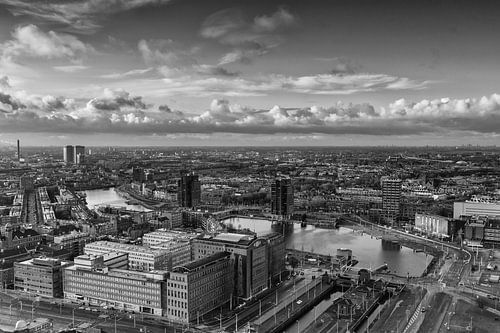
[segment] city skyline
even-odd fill
[[[486,1],[472,2],[458,1],[424,2],[318,1],[311,4],[292,0],[257,2],[243,1],[152,0],[116,1],[93,0],[40,1],[0,0],[0,145],[15,145],[17,138],[26,145],[65,145],[76,141],[89,146],[106,145],[121,146],[290,146],[425,145],[496,144],[499,138],[500,112],[499,77],[494,69],[499,48],[494,42],[500,23],[494,18],[499,5]]]

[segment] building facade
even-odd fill
[[[72,300],[86,302],[92,305],[105,306],[117,309],[140,313],[145,313],[160,316],[164,315],[162,310],[166,308],[165,283],[168,273],[163,271],[149,272],[142,272],[119,269],[111,269],[107,267],[103,267],[96,262],[83,264],[76,261],[74,265],[65,268],[63,273],[64,285],[64,298]]]
[[[167,318],[174,321],[188,323],[196,320],[205,314],[229,302],[230,302],[233,282],[233,265],[231,262],[231,254],[227,252],[220,252],[212,255],[174,268],[167,281]]]
[[[14,263],[14,283],[15,289],[42,296],[51,297],[63,297],[62,269],[67,266],[71,263],[62,261],[58,259],[48,258],[34,258],[24,261]]]
[[[494,218],[496,217],[500,217],[500,202],[491,202],[469,201],[464,202],[455,202],[454,205],[453,219],[461,219],[475,216],[480,217],[490,217]]]
[[[382,199],[382,206],[383,216],[387,224],[394,224],[398,221],[400,213],[400,207],[402,194],[402,183],[401,179],[390,177],[381,177]]]
[[[198,175],[190,174],[186,175],[182,175],[178,182],[178,193],[177,197],[179,206],[184,207],[190,207],[190,208],[198,206],[200,204],[201,196],[201,186]]]
[[[63,159],[66,164],[69,164],[74,163],[74,148],[72,145],[68,145],[64,147],[63,148]]]
[[[292,215],[294,210],[294,197],[293,184],[290,178],[279,178],[274,181],[271,185],[271,210],[272,214],[283,217],[288,217]]]
[[[205,234],[193,239],[192,242],[193,260],[197,260],[209,256],[219,252],[228,252],[232,254],[234,276],[233,295],[245,299],[253,297],[268,288],[268,285],[276,274],[284,270],[284,245],[279,240],[280,235],[275,239],[251,235],[228,233],[222,233],[214,235]],[[270,267],[270,260],[272,260],[273,267]],[[283,255],[283,261],[278,257]]]
[[[97,241],[85,245],[84,252],[86,254],[98,255],[115,252],[128,254],[128,262],[130,270],[141,271],[146,271],[163,270],[168,265],[169,255],[168,251],[162,250],[157,250],[142,246],[105,241]]]

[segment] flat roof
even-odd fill
[[[187,271],[191,271],[197,268],[212,262],[229,256],[231,254],[228,252],[218,252],[212,255],[198,260],[192,261],[183,265],[178,266],[174,267],[174,269]]]

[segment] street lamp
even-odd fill
[[[297,333],[300,333],[300,324],[299,320],[296,320],[297,326]]]
[[[75,326],[75,317],[74,313],[76,309],[77,308],[73,308],[72,311],[72,323],[74,329]]]

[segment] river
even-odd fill
[[[127,199],[119,195],[119,194],[114,187],[106,189],[85,190],[87,205],[91,210],[100,206],[124,207],[129,210],[140,211],[151,211],[141,205],[127,204]]]
[[[418,253],[407,247],[403,247],[399,250],[391,250],[382,248],[382,240],[378,239],[367,234],[361,234],[348,228],[341,227],[337,229],[323,229],[310,226],[302,229],[298,223],[285,229],[286,248],[301,250],[322,254],[335,256],[338,248],[347,248],[352,249],[354,257],[359,261],[358,267],[372,268],[387,263],[391,272],[401,275],[420,276],[425,269],[427,262],[428,264],[433,257],[420,252]],[[263,234],[275,231],[282,232],[276,228],[282,228],[279,226],[271,226],[271,221],[260,219],[254,219],[238,217],[225,220],[237,228],[247,228],[259,234]]]

